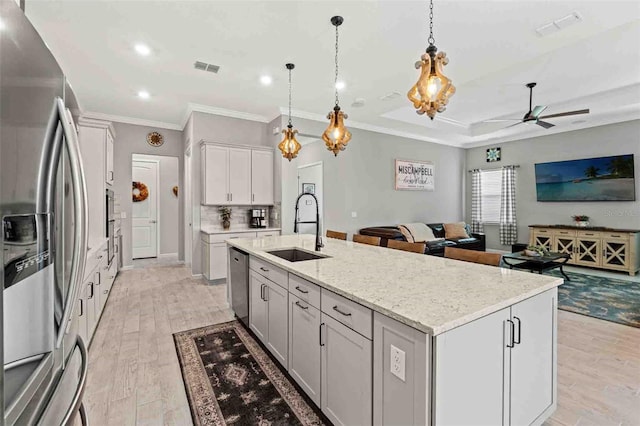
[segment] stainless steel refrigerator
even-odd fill
[[[77,103],[61,69],[43,41],[14,0],[0,0],[0,171],[0,217],[2,221],[0,276],[2,284],[2,327],[1,352],[4,366],[1,378],[3,417],[5,424],[35,424],[48,425],[71,424],[79,413],[84,425],[87,421],[82,404],[82,397],[87,371],[87,352],[83,341],[78,335],[78,315],[83,314],[79,294],[86,256],[86,194],[77,134],[71,109],[77,110]]]

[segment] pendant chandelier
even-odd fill
[[[296,157],[301,148],[300,143],[296,140],[295,136],[298,132],[298,130],[293,129],[291,117],[291,96],[292,92],[291,77],[291,72],[295,67],[295,65],[287,62],[286,67],[289,73],[289,97],[288,101],[289,107],[289,116],[287,128],[282,131],[284,137],[278,146],[284,158],[288,159],[290,161]]]
[[[421,69],[420,76],[416,84],[412,87],[408,93],[408,99],[412,102],[417,113],[421,115],[426,113],[432,121],[436,114],[445,111],[449,99],[455,92],[455,88],[452,84],[452,81],[444,75],[442,69],[449,61],[445,52],[437,52],[433,35],[433,0],[430,0],[430,11],[429,15],[430,25],[430,34],[428,40],[429,44],[425,54],[421,55],[421,60],[415,63],[415,69]]]
[[[324,140],[328,150],[333,152],[336,157],[340,151],[344,151],[351,138],[351,133],[344,127],[344,120],[349,117],[342,111],[339,105],[338,87],[337,89],[339,67],[338,66],[338,28],[343,22],[342,16],[335,16],[331,18],[331,23],[335,26],[336,30],[335,55],[335,79],[334,83],[335,91],[335,105],[333,109],[327,116],[330,122],[329,125],[322,135],[322,139]]]

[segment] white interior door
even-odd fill
[[[148,196],[145,200],[132,203],[132,254],[134,259],[143,258],[157,257],[158,251],[158,237],[157,233],[158,227],[158,163],[153,161],[132,161],[132,181],[143,183],[147,188],[148,192]]]
[[[323,222],[324,218],[323,213],[323,172],[322,163],[320,162],[298,167],[298,195],[305,191],[314,193],[318,201],[318,206],[320,214],[320,235],[324,229]],[[298,221],[304,222],[307,221],[315,221],[316,217],[316,208],[314,200],[310,196],[306,196],[299,201]],[[299,233],[304,234],[315,234],[315,224],[299,224]]]
[[[183,191],[184,203],[184,257],[185,265],[191,266],[192,258],[192,225],[193,221],[192,216],[192,197],[191,190],[192,192],[191,175],[191,163],[192,159],[191,152],[191,146],[189,146],[185,152],[184,163],[184,188],[179,188],[179,191]]]

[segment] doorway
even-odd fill
[[[193,221],[192,214],[193,209],[192,205],[192,190],[191,173],[192,161],[190,140],[188,140],[184,156],[184,176],[183,180],[184,184],[183,196],[185,201],[184,202],[184,259],[186,267],[191,267],[192,261],[192,250],[193,236],[192,225]]]
[[[131,249],[133,259],[163,258],[176,262],[178,257],[179,219],[178,184],[179,175],[178,158],[165,156],[132,154],[132,195],[131,222],[132,228]]]
[[[318,208],[320,216],[320,222],[319,226],[321,235],[323,234],[324,212],[323,187],[323,162],[317,162],[306,165],[299,166],[297,170],[298,188],[297,195],[307,192],[313,193],[316,197],[318,201]],[[316,207],[312,197],[305,197],[300,200],[298,212],[298,222],[315,221],[316,217]],[[315,224],[300,224],[298,229],[301,234],[315,234]]]

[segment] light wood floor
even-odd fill
[[[233,319],[232,314],[226,306],[225,285],[209,286],[199,279],[193,279],[186,268],[179,266],[158,266],[124,271],[119,274],[91,345],[88,383],[84,399],[92,425],[191,425],[191,418],[172,337],[173,333]],[[617,425],[640,426],[640,330],[559,310],[558,386],[559,402],[557,413],[545,424],[549,426],[564,425],[596,426]]]

